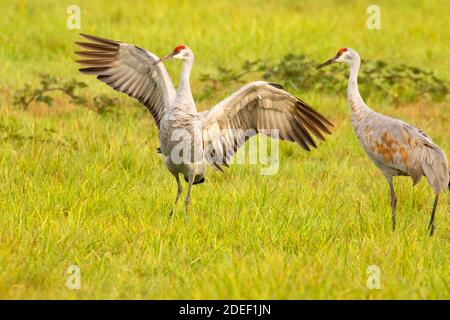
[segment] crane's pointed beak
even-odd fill
[[[173,59],[174,54],[173,52],[169,54],[162,58],[161,58],[154,63],[154,65],[161,63],[159,62],[164,62],[164,61]]]
[[[331,64],[334,63],[339,56],[340,55],[336,55],[336,56],[317,66],[316,69],[319,69]]]

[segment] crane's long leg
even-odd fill
[[[193,184],[195,177],[193,176],[189,176],[188,179],[188,188],[187,195],[185,200],[186,214],[186,223],[188,223],[188,212],[190,200],[190,196],[191,188]]]
[[[435,197],[435,198],[434,202],[431,216],[428,228],[430,237],[433,236],[435,228],[434,224],[435,214],[437,206],[439,199],[439,194],[437,193]]]
[[[396,214],[397,198],[396,196],[392,177],[387,177],[387,180],[389,184],[390,188],[391,205],[392,217],[392,227],[393,231],[395,230],[396,226]]]
[[[177,191],[177,195],[173,206],[171,211],[169,217],[172,217],[174,211],[174,207],[175,207],[179,199],[182,192],[182,186],[181,182],[179,178],[179,174],[175,175],[175,176],[177,183],[178,187]]]

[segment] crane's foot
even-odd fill
[[[189,176],[188,179],[188,186],[187,195],[185,200],[186,218],[186,225],[189,221],[189,217],[188,214],[189,210],[190,198],[191,188],[194,183],[195,180],[195,176]]]
[[[434,234],[435,228],[434,223],[432,226],[431,224],[428,228],[429,231],[429,235],[431,238]]]
[[[394,196],[392,200],[391,207],[391,215],[392,229],[393,233],[396,229],[396,210],[397,198]]]
[[[188,199],[185,203],[186,209],[186,213],[185,217],[186,223],[187,225],[189,221],[188,209],[189,205],[189,201]]]
[[[175,176],[177,183],[178,188],[177,189],[177,195],[173,206],[171,210],[169,216],[169,220],[172,216],[174,211],[174,209],[179,199],[182,192],[182,186],[178,175],[175,175]]]
[[[434,202],[431,216],[428,228],[430,237],[433,236],[435,228],[434,223],[436,210],[439,199],[439,194],[436,194]]]
[[[397,198],[395,192],[394,186],[393,184],[392,177],[388,177],[387,179],[390,187],[391,207],[391,215],[392,227],[392,231],[395,231],[396,227],[396,216]]]
[[[396,228],[396,212],[394,211],[393,210],[391,219],[392,227],[392,231],[395,232]]]

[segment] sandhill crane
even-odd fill
[[[393,181],[393,176],[411,176],[414,186],[418,183],[422,176],[426,177],[429,184],[435,193],[435,198],[428,228],[431,237],[435,231],[434,220],[440,193],[450,187],[448,165],[448,161],[444,152],[422,131],[400,120],[385,116],[370,109],[363,101],[358,89],[357,79],[361,61],[357,52],[350,48],[341,48],[335,56],[317,67],[321,68],[333,63],[344,62],[350,65],[350,73],[348,83],[348,99],[351,115],[352,125],[359,140],[368,156],[383,173],[390,187],[392,219],[392,227],[395,231],[396,221],[396,211],[397,199],[394,188]]]
[[[305,103],[282,89],[281,85],[260,81],[249,83],[208,111],[197,112],[189,82],[190,72],[194,62],[194,54],[186,45],[179,45],[168,55],[161,59],[149,52],[134,45],[89,35],[80,34],[90,42],[75,42],[86,51],[75,52],[84,59],[76,61],[86,67],[79,69],[82,73],[93,75],[116,90],[125,93],[141,102],[151,113],[157,125],[161,146],[157,149],[164,155],[164,163],[175,178],[178,186],[177,195],[170,216],[182,192],[182,186],[178,175],[183,174],[188,184],[187,196],[185,200],[186,216],[187,221],[190,198],[191,186],[203,182],[207,163],[222,171],[221,165],[227,166],[229,159],[249,137],[258,133],[273,136],[271,129],[278,129],[280,139],[297,142],[303,149],[310,151],[310,146],[317,147],[310,133],[324,141],[323,133],[330,134],[329,127],[333,126],[328,120]],[[162,61],[176,58],[184,61],[178,89],[176,91]],[[179,145],[180,131],[183,138],[188,135],[187,148],[183,149],[183,161],[174,161],[174,151]]]

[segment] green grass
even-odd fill
[[[72,52],[78,31],[65,29],[66,8],[70,3],[47,1],[4,2],[2,6],[0,60],[0,282],[0,298],[91,298],[280,299],[450,298],[450,238],[449,195],[443,195],[438,209],[436,235],[431,239],[425,233],[434,195],[424,180],[413,189],[409,178],[399,178],[395,181],[398,195],[398,231],[391,232],[388,187],[383,177],[362,151],[351,128],[345,91],[330,97],[317,92],[293,92],[331,118],[336,125],[334,134],[316,150],[306,153],[293,144],[282,143],[280,170],[275,176],[261,176],[258,165],[234,165],[223,174],[208,170],[207,183],[194,187],[192,195],[190,224],[186,225],[181,201],[171,221],[168,216],[176,191],[176,183],[154,150],[159,144],[152,119],[123,96],[92,79],[78,75]],[[277,61],[288,52],[303,53],[318,60],[328,59],[342,46],[352,46],[364,58],[406,63],[435,71],[438,76],[449,81],[448,43],[450,39],[444,1],[380,1],[383,29],[372,32],[365,27],[366,9],[370,1],[268,1],[261,4],[257,1],[230,2],[224,1],[164,1],[129,3],[78,1],[82,12],[82,31],[135,43],[162,56],[180,43],[187,43],[197,55],[191,82],[195,93],[200,94],[202,73],[213,72],[218,65],[236,68],[246,59],[260,58]],[[38,104],[25,113],[12,106],[12,93],[26,83],[36,83],[38,71],[64,77],[76,77],[88,83],[91,96],[101,92],[117,96],[125,106],[117,115],[102,116],[83,108],[68,105],[62,97],[52,109]],[[394,107],[382,101],[367,101],[374,109],[403,119],[421,127],[450,155],[449,102],[438,104],[424,103]],[[71,263],[81,267],[81,290],[66,289],[66,270]],[[382,290],[369,290],[366,286],[368,265],[378,265],[381,269]],[[176,82],[181,65],[175,62],[167,65]],[[212,106],[217,100],[201,102],[200,109]],[[229,94],[236,88],[229,88],[221,97]]]

